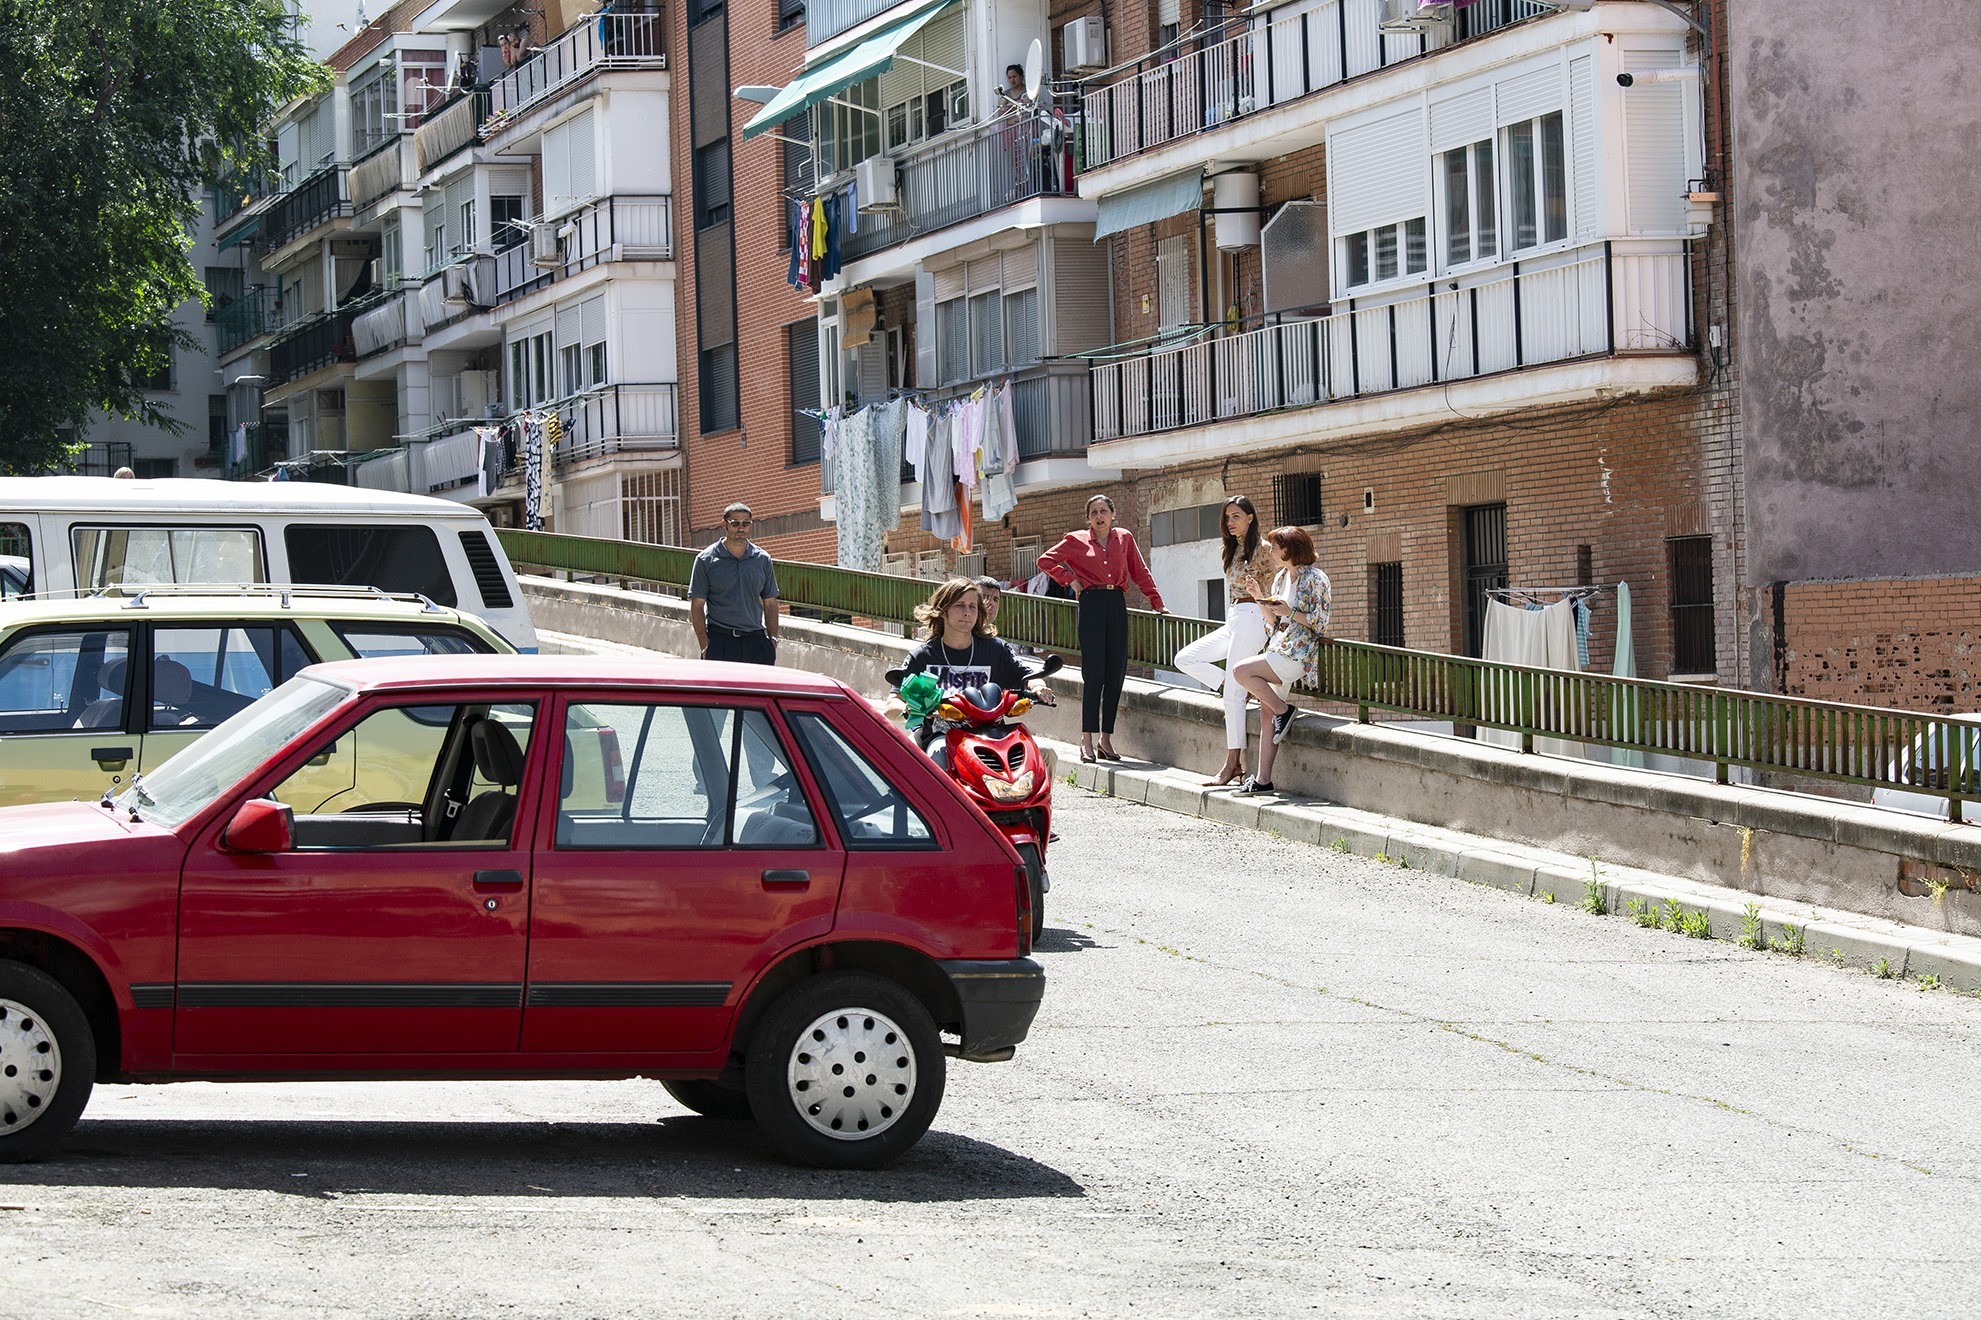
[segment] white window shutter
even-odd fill
[[[580,343],[590,345],[603,342],[607,335],[607,321],[605,297],[601,294],[584,301],[580,306],[581,318]]]
[[[918,267],[915,274],[916,308],[916,382],[923,388],[934,386],[940,379],[937,350],[937,320],[935,310],[935,277],[931,272]]]
[[[1430,160],[1425,145],[1424,115],[1418,106],[1406,111],[1331,134],[1327,148],[1330,217],[1333,234],[1344,235],[1428,214]]]
[[[582,342],[582,305],[574,304],[557,309],[555,317],[554,338],[555,346],[560,349],[577,346]]]
[[[1500,125],[1519,123],[1562,109],[1561,71],[1557,64],[1550,63],[1501,80],[1496,84],[1497,120]]]
[[[1481,87],[1458,96],[1431,105],[1429,112],[1430,151],[1437,154],[1491,138],[1494,130],[1493,113],[1493,95],[1491,87]]]
[[[1684,232],[1686,217],[1687,118],[1684,103],[1694,84],[1664,83],[1633,87],[1623,97],[1625,166],[1627,197],[1628,232],[1635,235],[1672,235]],[[1678,66],[1683,58],[1677,48],[1626,49],[1622,63],[1632,72]]]
[[[594,113],[588,110],[570,120],[568,146],[570,195],[574,202],[588,201],[597,194],[597,176],[594,135]]]
[[[1596,237],[1599,231],[1599,197],[1598,126],[1596,122],[1593,57],[1583,55],[1570,62],[1570,109],[1568,126],[1571,159],[1573,236],[1580,242]]]

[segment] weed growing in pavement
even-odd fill
[[[1710,915],[1705,911],[1686,912],[1681,919],[1681,931],[1687,937],[1704,940],[1712,938]]]
[[[1943,879],[1928,877],[1925,882],[1935,905],[1943,902],[1950,887],[1949,883]]]
[[[1641,898],[1633,898],[1627,901],[1627,913],[1631,920],[1639,927],[1655,929],[1660,921],[1656,908]]]
[[[1918,986],[1922,991],[1929,990],[1938,990],[1943,988],[1943,984],[1937,974],[1926,973],[1920,975],[1917,979]]]
[[[1275,826],[1270,826],[1266,832],[1269,837],[1276,840],[1284,838],[1281,828]]]
[[[1400,869],[1408,871],[1410,867],[1407,859],[1407,855],[1399,854],[1395,860]]]
[[[1609,911],[1608,903],[1592,860],[1590,877],[1585,883],[1585,892],[1580,904],[1581,909],[1590,914],[1600,916],[1607,915]]]
[[[1394,860],[1390,855],[1385,852],[1379,852],[1373,855],[1373,860],[1378,862],[1387,864]]]
[[[1769,940],[1769,946],[1772,950],[1796,957],[1801,957],[1804,951],[1805,933],[1803,928],[1794,924],[1784,923],[1779,934]]]
[[[1897,971],[1893,969],[1888,958],[1880,957],[1869,967],[1870,973],[1879,979],[1891,979],[1898,975]]]
[[[1840,968],[1844,966],[1846,961],[1844,953],[1841,948],[1833,946],[1829,951],[1829,958],[1834,965]]]
[[[1759,905],[1751,902],[1745,905],[1740,935],[1737,942],[1743,948],[1759,951],[1765,948],[1765,935]]]
[[[1063,776],[1063,780],[1067,785],[1072,786],[1077,785],[1077,773],[1070,771]]]
[[[1337,836],[1330,845],[1330,850],[1337,853],[1345,853],[1349,852],[1348,843],[1345,836]]]
[[[1554,904],[1556,901],[1556,896],[1554,892],[1550,891],[1544,891],[1539,897],[1542,902],[1548,904]]]
[[[1682,933],[1685,914],[1681,904],[1674,898],[1667,898],[1663,903],[1660,912],[1660,928],[1673,933]]]

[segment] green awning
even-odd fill
[[[224,251],[252,237],[258,232],[262,217],[257,214],[245,224],[219,241],[217,250]]]
[[[955,0],[941,0],[917,14],[875,34],[798,76],[743,127],[743,138],[748,139],[806,111],[851,86],[888,70],[898,50]]]
[[[1099,200],[1094,241],[1202,206],[1203,174],[1202,168],[1194,168],[1175,175],[1114,194],[1103,194]]]

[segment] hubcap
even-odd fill
[[[0,998],[0,1137],[25,1129],[50,1107],[60,1083],[62,1065],[58,1043],[39,1015],[17,1001]]]
[[[847,1008],[822,1015],[799,1035],[787,1066],[788,1093],[799,1114],[819,1133],[840,1140],[860,1140],[881,1133],[898,1121],[915,1094],[917,1075],[914,1053],[903,1030],[884,1014],[861,1008]]]

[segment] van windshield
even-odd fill
[[[259,530],[252,527],[102,527],[73,526],[71,532],[77,590],[86,591],[117,585],[176,583],[246,583],[266,581],[265,563]]]

